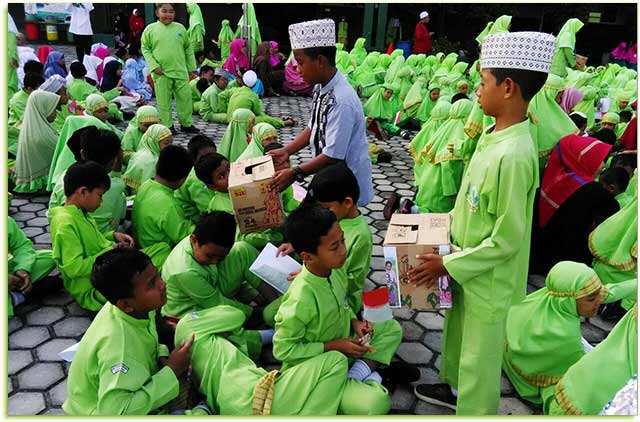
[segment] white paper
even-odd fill
[[[129,208],[133,206],[134,202],[134,200],[132,199],[128,199],[126,202],[126,206]]]
[[[80,343],[79,342],[75,344],[62,351],[58,354],[62,359],[68,362],[72,362],[73,359]]]
[[[280,292],[284,294],[289,287],[288,277],[290,273],[300,270],[303,267],[290,256],[284,256],[276,257],[277,249],[271,242],[267,244],[251,266],[250,271]]]

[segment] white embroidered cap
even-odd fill
[[[518,69],[549,73],[550,71],[555,49],[555,38],[553,35],[539,32],[514,32],[486,36],[482,43],[481,59],[480,60],[482,68],[495,68]]]
[[[423,19],[429,17],[429,13],[426,11],[422,11],[419,15],[420,19]]]
[[[255,72],[251,70],[247,70],[242,77],[244,84],[250,88],[253,88],[257,82],[258,78]]]
[[[323,19],[321,20],[316,20],[303,22],[290,25],[288,29],[290,38],[291,49],[300,49],[318,47],[332,47],[336,45],[335,26],[335,22],[330,19]]]

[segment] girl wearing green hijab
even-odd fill
[[[449,117],[442,125],[430,138],[424,148],[426,157],[422,170],[421,178],[418,182],[418,190],[415,201],[421,213],[447,213],[453,209],[462,178],[464,167],[462,157],[458,152],[466,137],[464,130],[464,124],[474,104],[469,99],[461,99],[451,105]]]
[[[402,109],[403,113],[402,120],[409,118],[415,118],[427,93],[427,85],[428,81],[424,76],[419,76],[411,87],[404,100]],[[426,99],[429,100],[428,96]]]
[[[240,108],[234,111],[232,115],[227,129],[224,134],[218,149],[218,152],[227,158],[230,163],[237,161],[248,145],[255,121],[255,115],[249,110]]]
[[[595,101],[597,93],[596,89],[590,86],[586,86],[580,89],[584,95],[582,100],[574,107],[574,111],[583,112],[587,117],[587,130],[591,130],[595,124]]]
[[[124,162],[127,163],[132,155],[137,151],[142,137],[149,127],[160,122],[160,118],[159,113],[155,107],[146,104],[138,109],[133,119],[129,122],[122,139],[122,147],[124,154]]]
[[[446,69],[447,73],[451,71],[456,63],[458,59],[458,54],[456,53],[449,53],[442,62],[441,67],[443,67]]]
[[[189,2],[186,5],[187,12],[189,15],[189,24],[187,33],[195,54],[204,50],[204,43],[205,27],[204,22],[200,8],[197,3]]]
[[[638,333],[637,316],[637,303],[613,329],[609,334],[606,339],[576,363],[570,367],[556,386],[555,397],[549,407],[548,415],[597,415],[608,402],[627,382],[633,375],[637,374]]]
[[[59,95],[36,89],[28,98],[23,121],[20,131],[13,177],[15,178],[15,192],[26,193],[33,193],[43,190],[46,186],[52,159],[56,147],[58,136],[51,124],[56,118],[56,109],[60,100]]]
[[[155,124],[150,126],[141,139],[138,151],[132,157],[122,178],[126,185],[134,192],[146,181],[155,177],[156,164],[161,150],[172,143],[173,138],[170,129],[161,124]]]
[[[352,73],[352,79],[354,87],[356,88],[360,97],[365,98],[369,98],[377,89],[375,73],[375,68],[377,61],[377,57],[370,53],[364,60],[361,65],[357,66],[356,70]]]
[[[503,15],[498,18],[495,21],[488,31],[488,35],[493,35],[505,33],[509,32],[511,25],[512,16],[507,15]]]
[[[360,66],[364,61],[367,56],[367,52],[364,47],[366,40],[365,38],[358,38],[355,43],[353,48],[349,54],[356,63],[357,66]]]
[[[451,106],[449,102],[442,100],[436,100],[433,108],[430,113],[430,117],[422,127],[418,133],[408,145],[409,151],[414,161],[414,185],[418,188],[418,183],[421,179],[422,171],[427,154],[424,146],[430,141],[431,137],[448,118]],[[431,92],[438,89],[434,88]]]
[[[576,34],[584,25],[579,19],[571,18],[563,25],[556,38],[556,46],[551,68],[551,73],[564,78],[567,74],[566,67],[574,68],[576,64],[575,50],[576,40]]]
[[[368,122],[374,120],[378,121],[383,129],[393,135],[400,134],[400,128],[392,124],[397,113],[401,110],[403,105],[402,101],[398,96],[399,86],[385,83],[382,87],[378,87],[375,93],[364,104],[363,109]]]
[[[336,67],[349,81],[352,75],[351,74],[355,71],[356,67],[354,62],[350,55],[345,51],[336,51]]]
[[[124,135],[122,131],[113,125],[108,121],[109,111],[109,104],[101,95],[97,94],[90,94],[85,101],[85,114],[96,117],[101,121],[113,132],[121,139]]]
[[[533,403],[543,404],[545,415],[549,410],[549,406],[555,397],[556,385],[566,371],[586,354],[580,328],[581,317],[595,317],[601,303],[612,302],[637,292],[637,285],[633,279],[618,285],[603,286],[595,272],[584,264],[567,261],[563,261],[556,264],[550,271],[546,279],[546,286],[529,295],[520,303],[511,307],[508,313],[506,325],[505,350],[503,357],[503,370],[521,397]]]
[[[428,87],[428,95],[421,103],[416,113],[415,118],[423,124],[427,122],[430,118],[432,113],[438,102],[440,95],[440,87],[436,82],[431,82]]]
[[[387,71],[384,78],[384,83],[390,84],[393,83],[399,70],[404,66],[405,61],[404,57],[401,55],[395,58],[394,58]]]
[[[418,55],[416,54],[412,54],[406,59],[405,64],[405,66],[409,67],[414,73],[417,73],[418,69],[419,61]]]
[[[375,79],[377,84],[381,84],[385,82],[384,81],[385,75],[392,61],[391,55],[386,54],[381,54],[378,58],[376,65],[374,69],[375,75]]]
[[[230,45],[234,38],[233,30],[230,28],[230,24],[229,20],[225,19],[221,23],[221,29],[218,36],[218,46],[221,52],[221,61],[224,63],[227,59],[230,53]]]
[[[404,51],[401,49],[394,49],[391,54],[392,61],[399,57],[403,57],[404,59],[403,53],[404,55]]]
[[[405,99],[412,85],[411,80],[412,72],[410,68],[405,66],[396,72],[395,78],[392,84],[398,86],[399,90],[398,95],[401,100]]]
[[[489,22],[488,22],[484,29],[482,31],[475,39],[479,46],[481,46],[483,40],[489,33],[494,23],[495,22],[491,21]]]
[[[457,87],[457,83],[462,79],[466,80],[465,73],[468,67],[468,63],[464,62],[459,62],[454,65],[452,69],[447,76],[447,84],[451,87]]]

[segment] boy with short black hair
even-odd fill
[[[216,68],[211,85],[202,93],[199,114],[203,120],[219,123],[228,123],[227,116],[227,111],[228,103],[231,93],[229,92],[225,95],[220,95],[227,91],[228,81],[228,71],[223,68]]]
[[[190,81],[189,83],[191,91],[193,113],[196,114],[199,112],[201,104],[201,97],[203,92],[213,83],[214,75],[214,70],[212,67],[205,65],[200,68],[200,76]]]
[[[447,384],[424,384],[417,386],[415,392],[420,399],[455,409],[458,415],[497,415],[500,393],[500,381],[506,317],[509,307],[525,298],[529,258],[534,197],[539,183],[538,152],[532,138],[527,113],[530,99],[544,86],[553,58],[555,39],[552,35],[533,32],[515,32],[487,36],[483,41],[481,58],[482,76],[478,97],[484,114],[495,117],[496,123],[484,132],[464,175],[452,215],[451,237],[454,245],[462,250],[445,256],[429,254],[419,256],[422,263],[408,272],[410,283],[433,285],[440,276],[450,275],[455,307],[446,311],[440,377]],[[458,389],[457,400],[452,388]],[[537,52],[535,61],[531,52]]]
[[[34,73],[42,75],[44,78],[44,64],[40,63],[39,61],[33,60],[28,60],[24,65],[23,69],[25,73],[25,75],[28,73]]]
[[[8,125],[16,127],[19,127],[22,122],[28,98],[31,93],[35,90],[44,82],[44,78],[41,74],[29,72],[25,74],[23,82],[23,88],[18,91],[10,98],[9,105],[9,114]]]
[[[625,192],[629,183],[629,176],[626,170],[620,167],[611,167],[605,170],[600,174],[599,179],[600,184],[617,200],[621,209],[633,198],[628,198],[625,194]]]
[[[156,166],[156,176],[142,184],[136,194],[132,211],[132,223],[135,237],[142,247],[152,247],[156,245],[169,245],[169,250],[190,234],[193,230],[193,224],[187,220],[174,197],[174,191],[183,185],[193,165],[193,161],[185,148],[173,145],[169,145],[161,151]],[[152,256],[155,264],[160,269],[169,253],[163,247],[160,254]]]
[[[174,192],[174,197],[181,208],[186,218],[195,223],[199,220],[201,215],[207,212],[213,193],[196,175],[195,166],[190,172],[184,184]],[[187,146],[189,153],[195,165],[203,156],[216,152],[216,147],[213,141],[206,135],[200,134],[191,138]]]
[[[347,258],[344,236],[337,221],[336,215],[327,208],[317,205],[302,205],[288,216],[284,228],[286,238],[301,256],[304,263],[302,271],[291,284],[283,299],[275,318],[276,332],[273,341],[273,355],[283,362],[283,371],[330,350],[339,351],[348,356],[358,358],[349,371],[348,384],[355,384],[362,389],[359,399],[363,402],[372,400],[369,414],[385,414],[389,409],[390,398],[380,383],[382,379],[377,370],[380,364],[388,366],[402,339],[402,331],[398,322],[392,319],[381,323],[372,323],[358,320],[349,304],[349,294],[347,276],[342,268]]]
[[[107,251],[96,259],[91,276],[92,288],[109,301],[100,311],[82,338],[70,368],[67,383],[68,394],[63,406],[64,413],[75,416],[104,415],[145,415],[158,410],[172,400],[178,397],[180,387],[178,378],[188,370],[190,363],[189,351],[194,340],[193,333],[169,354],[167,347],[159,344],[154,314],[166,301],[166,285],[148,257],[140,251],[128,248]],[[163,366],[159,359],[167,359]]]
[[[620,167],[624,168],[627,172],[631,180],[637,167],[637,154],[633,153],[619,153],[614,155],[611,161],[611,167]]]
[[[73,76],[73,80],[66,87],[69,99],[84,102],[90,94],[99,94],[108,102],[109,102],[126,91],[126,88],[119,86],[105,92],[101,92],[94,86],[88,83],[85,79],[87,72],[85,66],[81,63],[76,61],[70,64],[70,72]]]
[[[106,301],[102,294],[91,286],[89,279],[92,265],[99,255],[116,247],[133,246],[134,242],[132,238],[124,233],[112,232],[105,235],[100,232],[94,219],[88,213],[94,212],[101,204],[102,196],[110,187],[110,181],[107,171],[100,165],[91,161],[73,164],[64,175],[64,191],[66,198],[64,206],[55,207],[50,210],[50,227],[54,260],[61,272],[65,288],[82,308],[92,311],[98,311]]]

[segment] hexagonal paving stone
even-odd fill
[[[386,279],[385,272],[380,270],[373,270],[368,277],[369,279],[378,284],[384,284],[386,283]]]
[[[7,365],[9,375],[13,375],[17,373],[26,367],[33,363],[33,358],[30,350],[9,350],[7,359],[8,367]]]
[[[365,207],[368,209],[372,211],[382,211],[384,208],[384,204],[378,203],[370,203]]]
[[[67,397],[67,380],[64,380],[58,384],[54,387],[49,390],[50,401],[53,406],[62,406]]]
[[[432,359],[433,353],[422,344],[417,342],[415,343],[402,343],[397,350],[396,354],[406,362],[413,364],[426,364]]]
[[[598,317],[588,319],[590,323],[594,326],[605,331],[610,332],[613,328],[615,326],[615,322],[608,321],[604,321],[600,316],[596,316]]]
[[[28,204],[30,200],[26,199],[14,198],[11,202],[11,206],[16,207],[17,207]]]
[[[63,416],[66,414],[65,413],[62,408],[51,408],[44,413],[42,414],[45,416]]]
[[[33,311],[26,315],[26,320],[29,325],[49,325],[59,320],[64,317],[64,313],[61,307],[44,306]]]
[[[421,415],[454,415],[456,412],[446,407],[434,405],[423,401],[419,399],[415,409],[414,414]]]
[[[36,214],[32,212],[17,212],[19,213],[12,214],[11,217],[17,222],[24,222],[28,220],[30,220],[36,217]]]
[[[32,238],[41,234],[44,232],[44,228],[34,227],[26,227],[23,231],[27,237]]]
[[[39,363],[18,374],[18,383],[21,389],[28,389],[47,390],[52,385],[64,378],[64,374],[61,366],[56,363]]]
[[[440,353],[442,348],[442,331],[428,331],[424,338],[423,343],[431,350]]]
[[[401,321],[402,330],[403,336],[403,341],[419,341],[424,334],[424,330],[418,325],[412,321]]]
[[[42,343],[50,338],[50,335],[46,327],[25,327],[13,333],[9,336],[9,347],[12,349],[17,349],[32,348]]]
[[[53,325],[54,330],[57,335],[63,337],[78,337],[82,335],[90,325],[90,319],[85,317],[69,317]]]
[[[444,325],[444,318],[439,314],[435,312],[429,312],[423,311],[425,312],[419,312],[415,319],[419,324],[426,328],[430,330],[442,330]]]
[[[40,227],[44,227],[48,225],[48,219],[44,217],[35,217],[37,218],[29,219],[28,221],[30,226]]]
[[[425,367],[421,366],[418,368],[420,371],[420,378],[418,381],[411,383],[414,387],[420,384],[431,384],[443,382],[439,379],[439,375],[437,371],[430,367]]]
[[[520,400],[514,397],[502,397],[500,401],[498,412],[499,415],[530,415],[534,412],[525,404]]]
[[[42,299],[42,303],[46,305],[58,305],[56,306],[66,305],[74,301],[73,299],[66,290],[62,289],[57,292],[48,295]]]
[[[31,198],[31,201],[33,202],[47,204],[49,203],[50,196],[39,196],[37,197]]]
[[[439,371],[440,370],[441,356],[438,354],[434,363],[434,367]]]
[[[7,378],[8,383],[7,386],[7,394],[9,395],[14,391],[13,387],[13,383],[11,379],[12,378]]]
[[[44,233],[40,235],[39,235],[34,238],[34,243],[43,244],[49,244],[53,243],[51,241],[50,233]],[[32,224],[30,221],[29,224]]]
[[[415,311],[411,309],[405,307],[403,308],[398,308],[392,309],[392,312],[394,316],[394,318],[408,320],[412,318],[415,313]]]
[[[412,388],[405,385],[399,385],[396,389],[391,398],[391,405],[392,409],[397,410],[404,411],[406,414],[413,406],[416,400],[416,397],[413,392]]]
[[[41,345],[37,349],[37,356],[40,361],[63,361],[63,359],[58,356],[59,352],[60,352],[73,345],[78,342],[72,339],[53,339]]]
[[[23,327],[23,323],[21,319],[22,318],[16,317],[15,316],[9,320],[8,323],[8,332],[11,333]]]
[[[30,203],[19,207],[20,211],[29,212],[35,212],[46,209],[45,205],[40,203]]]
[[[25,415],[35,415],[41,412],[45,409],[45,401],[42,393],[34,393],[20,392],[8,398],[8,413],[10,416]]]
[[[82,308],[74,301],[74,302],[66,306],[67,311],[70,315],[75,316],[93,316],[95,313],[86,310]]]

